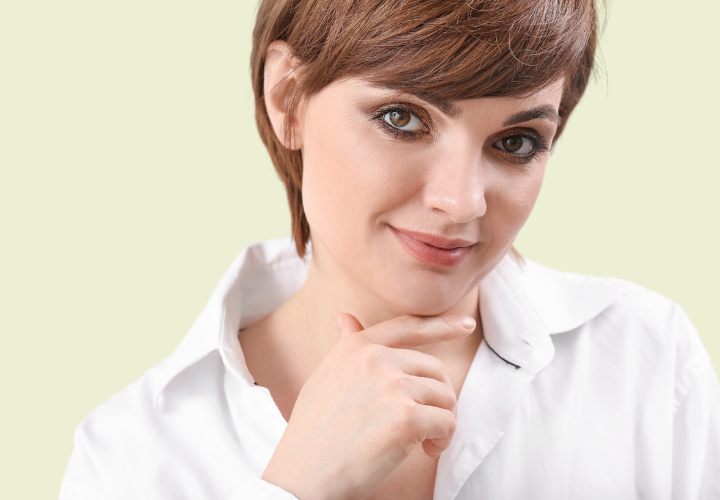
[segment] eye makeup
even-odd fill
[[[399,140],[413,142],[420,140],[426,137],[435,135],[430,117],[426,111],[417,105],[405,102],[399,102],[383,106],[371,113],[371,119],[382,131]],[[550,146],[543,136],[533,129],[528,127],[517,127],[502,132],[491,143],[493,147],[503,159],[521,166],[526,165],[550,150]],[[392,112],[414,115],[423,126],[424,130],[404,130],[391,124],[386,118]],[[517,154],[504,148],[502,144],[504,140],[509,138],[518,138],[530,141],[533,147],[531,152],[524,154]]]
[[[429,134],[432,134],[432,129],[425,124],[428,122],[432,123],[431,119],[424,111],[411,104],[402,102],[379,108],[372,117],[383,129],[391,134],[396,138],[413,141],[417,140]],[[398,112],[405,113],[416,116],[420,122],[424,125],[426,130],[422,132],[404,130],[390,124],[384,117],[393,112]]]

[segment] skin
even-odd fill
[[[302,198],[311,231],[313,254],[307,280],[299,291],[272,313],[244,330],[238,337],[250,372],[259,384],[268,388],[288,425],[262,477],[303,498],[432,498],[438,454],[447,446],[455,424],[454,409],[465,376],[483,336],[478,300],[478,284],[507,253],[537,200],[557,126],[556,119],[537,117],[506,126],[509,117],[544,105],[556,114],[562,95],[562,79],[524,98],[497,97],[455,101],[460,114],[449,114],[415,96],[399,95],[392,89],[374,87],[358,76],[339,80],[301,101],[292,123],[293,139],[284,140],[287,95],[297,83],[297,61],[284,41],[275,41],[268,47],[264,74],[266,107],[275,133],[287,148],[302,150],[303,165]],[[476,242],[462,264],[446,268],[426,264],[407,253],[390,226]],[[448,329],[439,317],[462,315],[476,319],[473,333],[432,338],[432,328]],[[415,339],[404,352],[389,339],[410,328]],[[425,371],[410,376],[409,353]],[[440,365],[443,375],[429,376],[428,368]],[[423,327],[406,323],[417,316],[425,318]],[[413,141],[390,131],[416,133]],[[369,353],[378,353],[379,345],[389,345],[372,361]],[[338,490],[328,492],[330,483]],[[400,102],[410,107],[397,109]]]
[[[243,346],[257,358],[271,361],[274,370],[248,365],[258,380],[285,386],[290,400],[338,339],[337,314],[350,312],[364,328],[401,315],[433,316],[459,313],[475,318],[478,328],[473,336],[413,348],[436,356],[448,364],[468,364],[483,336],[478,307],[478,283],[503,258],[532,211],[542,184],[549,152],[542,152],[522,165],[501,140],[512,130],[521,153],[533,150],[534,141],[517,137],[531,130],[550,147],[558,124],[552,118],[540,118],[507,127],[502,124],[510,115],[546,104],[557,110],[562,94],[562,80],[524,98],[498,97],[455,101],[462,114],[454,118],[415,96],[392,97],[394,90],[374,87],[357,77],[336,81],[300,103],[293,126],[295,139],[285,147],[302,150],[304,169],[302,191],[305,212],[311,228],[313,257],[307,281],[297,293],[240,339]],[[464,262],[446,269],[423,264],[405,251],[388,225],[477,242]],[[297,65],[284,41],[275,41],[268,47],[265,71],[265,102],[276,135],[281,138],[286,117],[285,96],[296,82],[293,70]],[[377,110],[401,102],[416,106],[417,111],[386,112],[381,118],[391,128],[421,133],[415,141],[396,137],[372,118]]]

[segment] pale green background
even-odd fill
[[[0,498],[55,498],[71,447],[73,429],[85,415],[169,354],[180,341],[225,270],[244,245],[256,240],[287,235],[290,228],[284,193],[258,137],[253,120],[253,100],[249,80],[250,40],[256,2],[100,1],[26,1],[4,2],[0,15],[0,217],[2,236],[0,267],[1,390],[3,395]],[[662,1],[634,0],[610,3],[609,25],[602,40],[601,60],[605,70],[577,108],[549,166],[542,194],[516,245],[527,256],[559,269],[624,277],[665,294],[684,306],[700,331],[717,368],[720,364],[717,310],[720,244],[716,235],[720,198],[718,63],[720,3],[715,0]]]

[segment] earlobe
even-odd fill
[[[290,141],[286,140],[284,128],[286,122],[289,118],[289,100],[298,83],[298,77],[296,71],[299,65],[298,59],[292,55],[291,46],[282,40],[275,40],[267,46],[264,69],[264,100],[268,115],[275,133],[281,144],[288,149],[295,150],[302,148],[302,136],[299,124],[301,122],[298,118],[302,109],[302,102],[298,103],[298,107],[295,111],[295,116],[291,119],[292,137]]]

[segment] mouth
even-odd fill
[[[389,226],[405,250],[411,255],[422,262],[434,265],[443,266],[455,266],[462,262],[469,254],[475,244],[467,240],[457,239],[447,239],[424,233],[419,233],[393,227]]]
[[[425,233],[402,228],[392,228],[414,239],[422,242],[431,246],[445,250],[451,250],[457,248],[473,246],[476,242],[458,238],[449,239],[441,236],[429,233]]]

